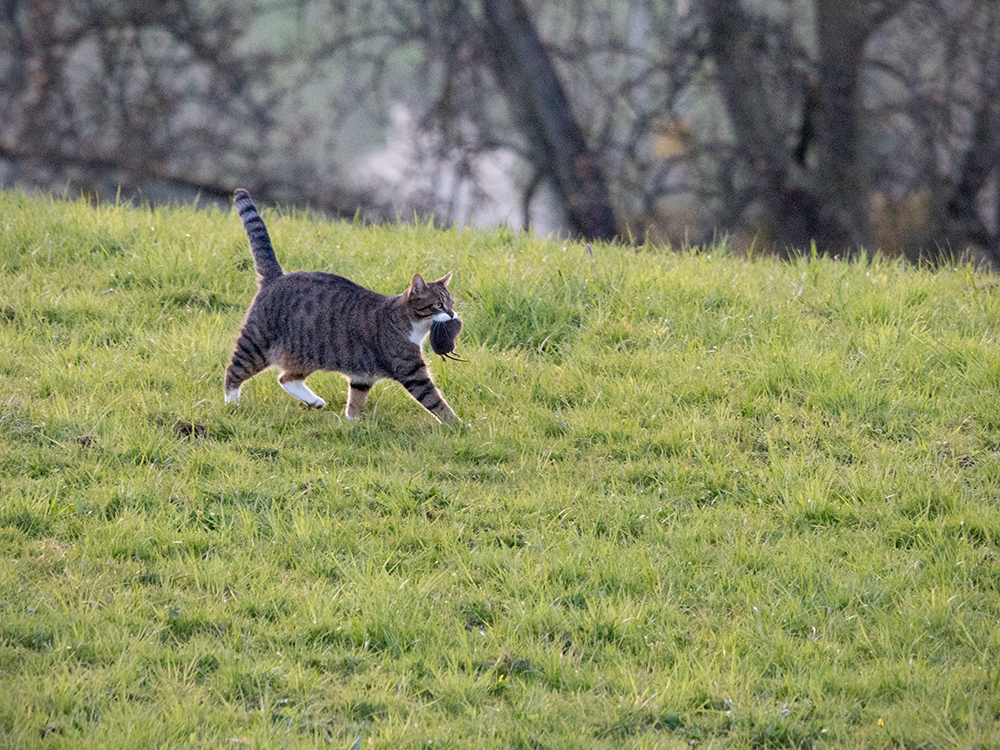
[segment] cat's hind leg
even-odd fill
[[[312,391],[304,382],[305,375],[283,371],[279,376],[278,381],[282,388],[293,397],[301,401],[312,408],[320,409],[326,407],[326,402]]]
[[[359,420],[363,412],[369,391],[372,385],[371,383],[356,381],[349,381],[349,387],[347,403],[345,411],[345,415],[348,420]]]
[[[269,366],[265,353],[251,338],[242,334],[238,339],[225,374],[225,403],[239,403],[242,384],[247,380],[265,369]]]

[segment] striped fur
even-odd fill
[[[429,332],[432,320],[455,318],[452,298],[447,289],[451,273],[433,282],[425,282],[419,274],[414,276],[408,289],[398,296],[388,296],[374,292],[336,275],[320,272],[284,273],[276,258],[263,221],[246,190],[236,190],[235,203],[250,242],[259,278],[259,288],[248,310],[225,375],[226,403],[238,401],[241,386],[246,380],[272,365],[280,369],[278,381],[290,395],[315,408],[323,408],[326,403],[302,382],[316,370],[339,371],[350,381],[345,412],[348,420],[361,417],[370,387],[379,379],[390,378],[400,383],[422,406],[443,422],[455,422],[459,420],[433,383],[422,355],[422,344]]]
[[[284,272],[277,259],[267,230],[263,220],[258,213],[249,193],[243,189],[236,189],[234,197],[235,205],[249,240],[260,284],[263,285],[283,276]]]

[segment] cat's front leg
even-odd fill
[[[442,398],[442,405],[440,409],[433,412],[443,423],[455,425],[462,424],[461,420],[458,417],[447,402]]]
[[[419,403],[441,421],[448,424],[459,423],[460,421],[455,413],[432,382],[425,364],[421,361],[419,364],[415,363],[400,377],[396,378]]]

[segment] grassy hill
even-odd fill
[[[0,203],[0,747],[670,748],[986,748],[1000,745],[1000,301],[995,278],[964,268],[930,271],[892,262],[744,261],[719,250],[679,254],[543,240],[513,232],[441,231],[428,226],[363,227],[270,210],[266,216],[284,268],[335,271],[381,292],[399,293],[415,271],[435,277],[450,269],[465,327],[457,350],[469,363],[433,361],[434,378],[468,427],[442,428],[392,382],[375,386],[362,424],[341,419],[347,385],[332,373],[308,381],[331,407],[311,412],[285,394],[269,372],[247,383],[239,407],[223,405],[222,372],[255,282],[245,238],[235,214],[87,205],[6,192]]]

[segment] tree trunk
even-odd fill
[[[807,186],[789,184],[794,154],[787,148],[781,128],[775,126],[774,116],[770,109],[770,83],[766,74],[766,46],[761,25],[755,23],[743,10],[738,0],[705,0],[704,6],[708,19],[708,47],[716,65],[722,97],[734,131],[738,149],[756,187],[757,196],[764,213],[764,230],[782,250],[807,248],[813,240],[821,240],[819,199]]]
[[[67,118],[63,117],[67,108],[62,92],[65,49],[59,42],[56,31],[58,9],[55,0],[39,0],[28,4],[27,29],[25,36],[26,69],[27,77],[22,95],[23,108],[17,142],[39,164],[59,166],[63,145],[70,133],[66,132]]]
[[[563,204],[571,233],[585,239],[612,240],[616,233],[615,220],[599,157],[589,149],[553,65],[521,0],[485,0],[481,39],[489,66],[518,124],[530,144],[536,168],[550,180]]]
[[[831,236],[827,240],[845,242],[854,247],[866,246],[868,237],[865,204],[866,186],[858,155],[860,107],[859,88],[865,43],[871,30],[862,0],[817,0],[818,78],[818,110],[815,124],[818,149],[819,190],[826,211],[830,213],[830,224],[840,236]]]
[[[820,252],[844,256],[867,244],[866,193],[865,176],[859,162],[860,82],[865,43],[874,29],[904,6],[907,0],[816,0],[818,55],[816,90],[800,92],[808,110],[803,126],[803,139],[791,149],[775,119],[783,114],[768,107],[773,98],[765,68],[768,54],[763,22],[745,13],[739,0],[704,0],[709,32],[709,50],[716,62],[721,93],[733,127],[738,147],[756,185],[767,223],[778,245],[803,250],[815,241]],[[815,174],[809,174],[806,153],[810,147],[815,148],[818,162]]]
[[[983,253],[995,270],[1000,270],[1000,139],[1000,32],[1000,13],[994,8],[991,12],[987,39],[982,60],[982,79],[986,82],[980,103],[973,114],[972,138],[963,158],[957,182],[952,186],[943,211],[943,234],[948,244],[948,250],[960,256],[973,246]],[[997,175],[997,225],[992,232],[981,216],[977,206],[980,193],[988,184],[992,175]]]

